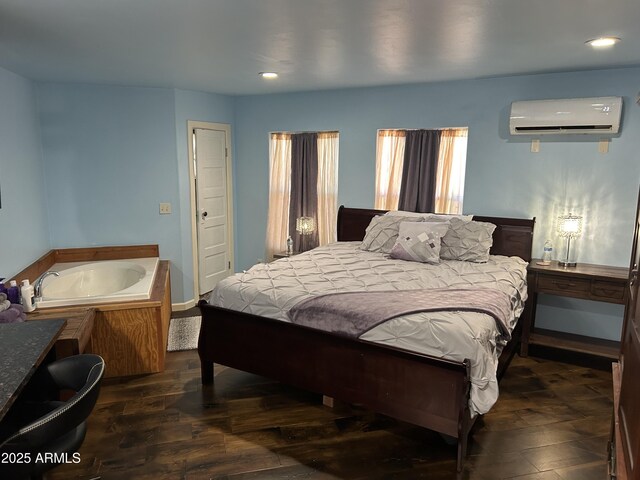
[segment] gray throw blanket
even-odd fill
[[[0,312],[0,323],[13,323],[22,322],[26,320],[26,315],[23,310],[23,306],[19,304],[10,304],[9,308],[6,309]]]
[[[511,299],[506,293],[492,289],[465,289],[444,288],[440,289],[419,289],[415,290],[352,292],[329,294],[311,297],[296,304],[287,314],[293,323],[356,338],[380,324],[393,318],[413,313],[432,311],[468,311],[484,313],[493,317],[503,339],[507,341],[511,338],[509,326],[511,315]]]

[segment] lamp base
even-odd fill
[[[561,267],[567,268],[568,267],[575,267],[577,266],[577,262],[570,262],[562,261],[558,261],[558,265]]]

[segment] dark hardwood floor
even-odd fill
[[[216,389],[200,386],[197,352],[169,352],[165,373],[104,382],[98,404],[90,419],[86,439],[81,449],[82,463],[61,466],[50,473],[50,480],[88,479],[100,476],[104,479],[324,480],[333,479],[448,479],[455,478],[455,446],[449,446],[438,434],[348,405],[339,405],[333,409],[322,406],[320,396],[281,385],[264,378],[216,365]],[[516,356],[502,381],[499,401],[477,426],[464,473],[464,479],[586,480],[606,478],[606,452],[612,408],[611,375],[607,372],[546,360]]]

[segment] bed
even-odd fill
[[[500,345],[501,354],[495,370],[496,386],[477,393],[478,378],[483,376],[472,371],[472,366],[478,362],[473,353],[452,355],[447,358],[427,345],[420,351],[412,351],[396,339],[402,337],[383,325],[358,338],[351,338],[287,322],[282,313],[305,296],[285,290],[269,297],[279,299],[272,309],[264,300],[265,282],[275,284],[272,278],[287,276],[292,264],[327,265],[327,270],[346,263],[345,258],[358,257],[359,261],[374,263],[389,262],[357,249],[372,218],[385,211],[339,207],[337,228],[339,244],[325,247],[266,266],[254,267],[248,277],[240,273],[225,283],[225,289],[216,289],[211,299],[217,306],[201,302],[202,320],[198,346],[203,383],[213,383],[213,362],[261,375],[344,401],[362,404],[375,411],[458,438],[458,472],[462,469],[470,430],[478,415],[484,413],[497,397],[497,382],[515,351],[520,331],[518,323],[507,346]],[[497,227],[493,233],[492,260],[484,268],[483,278],[502,278],[503,266],[508,261],[517,264],[519,282],[515,294],[526,298],[526,264],[530,259],[534,220],[474,216],[474,220],[494,223]],[[346,288],[339,277],[351,276],[348,265],[343,272],[337,273],[335,289]],[[529,305],[520,305],[515,316],[528,311]],[[463,264],[447,270],[471,268]],[[445,287],[451,287],[454,280],[445,280]],[[518,282],[501,280],[496,285]],[[303,290],[314,290],[308,283]],[[437,282],[443,282],[442,275],[438,274]],[[393,278],[386,271],[384,277]],[[365,283],[377,283],[368,279]]]

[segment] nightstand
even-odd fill
[[[528,266],[528,306],[523,318],[523,331],[521,345],[521,356],[527,356],[529,345],[539,345],[595,355],[617,360],[619,356],[620,342],[548,330],[535,328],[537,294],[541,293],[620,304],[624,304],[626,300],[626,288],[629,272],[627,268],[588,264],[579,264],[575,267],[561,267],[556,260],[547,266],[537,265],[538,259],[533,259]]]
[[[274,253],[273,256],[274,260],[277,259],[285,258],[299,254],[301,252],[293,252],[290,254],[289,254],[285,252],[277,252],[279,253]]]

